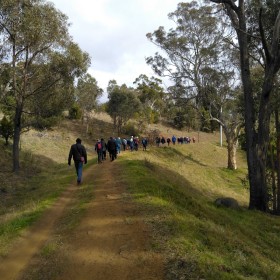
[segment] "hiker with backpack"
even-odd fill
[[[104,139],[102,138],[101,137],[102,151],[102,161],[105,160],[106,160],[107,145]]]
[[[97,152],[98,158],[98,162],[99,164],[102,163],[102,150],[103,152],[102,148],[102,144],[100,139],[98,139],[95,145],[95,151]]]
[[[117,150],[116,141],[112,138],[114,137],[110,137],[107,143],[107,146],[111,161],[114,161],[116,159],[117,155]]]
[[[73,144],[70,149],[69,154],[68,161],[68,165],[71,166],[71,162],[72,156],[74,161],[77,175],[77,184],[80,185],[82,181],[82,174],[83,164],[87,164],[87,153],[85,147],[81,144],[82,140],[79,138],[76,139],[76,144]]]

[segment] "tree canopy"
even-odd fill
[[[270,131],[271,110],[273,90],[275,83],[276,76],[280,67],[280,49],[279,45],[280,31],[280,14],[279,9],[275,9],[278,5],[273,1],[250,1],[249,5],[243,1],[223,0],[211,0],[211,2],[217,3],[226,13],[232,25],[236,32],[240,57],[240,69],[243,88],[245,121],[246,143],[247,160],[249,173],[250,191],[250,203],[249,208],[264,211],[268,211],[267,165],[267,159]],[[253,90],[254,88],[252,74],[252,67],[258,63],[264,67],[261,84],[260,94],[256,97]],[[269,18],[264,16],[264,14],[269,15]]]
[[[135,114],[139,110],[140,106],[140,102],[134,89],[133,88],[129,88],[124,84],[119,86],[115,80],[110,80],[107,88],[108,96],[109,100],[106,107],[106,110],[113,120],[115,128],[117,129],[117,133],[120,134],[122,130],[122,127],[126,124],[128,120],[133,118]]]
[[[26,0],[22,1],[12,0],[2,0],[0,10],[0,34],[1,40],[0,57],[1,61],[0,76],[2,82],[1,91],[1,103],[8,108],[13,116],[14,124],[13,153],[13,167],[14,171],[19,171],[19,142],[22,129],[27,126],[33,125],[43,127],[47,124],[47,118],[51,119],[58,115],[73,99],[75,78],[85,72],[90,62],[88,54],[82,51],[76,43],[74,43],[68,33],[68,24],[66,15],[55,9],[52,3],[41,0]]]

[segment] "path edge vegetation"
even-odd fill
[[[154,250],[161,252],[166,256],[166,279],[271,279],[276,279],[280,277],[279,257],[277,257],[280,248],[277,244],[277,237],[280,224],[278,217],[256,211],[248,210],[245,204],[239,210],[221,207],[217,207],[214,203],[215,194],[210,198],[208,192],[204,193],[197,189],[187,180],[179,176],[173,166],[168,168],[170,164],[177,156],[176,149],[171,152],[163,148],[161,160],[166,162],[162,164],[150,153],[159,153],[153,150],[145,157],[139,160],[136,155],[134,159],[122,159],[120,163],[122,169],[127,170],[121,175],[128,186],[133,198],[139,205],[146,222],[150,225],[154,233]],[[222,179],[225,188],[230,188],[230,181],[236,179],[235,175]],[[220,167],[219,174],[223,177],[224,169]],[[241,186],[239,190],[235,189],[236,194],[243,191]],[[216,180],[214,176],[209,180]],[[225,186],[227,180],[229,185]],[[173,153],[174,158],[170,157]]]
[[[166,269],[165,274],[168,279],[180,279],[180,277],[203,277],[207,279],[243,279],[250,276],[256,279],[276,279],[280,275],[279,264],[279,243],[278,232],[280,225],[278,217],[255,211],[247,210],[248,189],[242,184],[242,180],[246,175],[244,156],[240,151],[240,160],[243,160],[243,167],[236,171],[228,170],[222,166],[226,159],[226,149],[218,147],[217,142],[211,142],[159,148],[149,147],[147,152],[140,151],[133,153],[125,152],[113,163],[126,172],[120,172],[121,179],[128,189],[147,223],[153,230],[153,250],[160,252],[166,256]],[[20,227],[15,227],[17,234],[41,216],[33,213],[40,213],[54,201],[65,187],[74,179],[73,170],[68,168],[66,163],[50,167],[26,182],[29,187],[28,195],[33,186],[44,188],[55,183],[58,188],[50,191],[44,199],[38,200],[38,204],[42,210],[38,212],[34,206],[30,214],[30,219]],[[215,207],[214,202],[215,198],[222,195],[234,196],[240,203],[242,209],[238,210]],[[75,213],[80,215],[85,204],[77,202]],[[51,254],[50,250],[56,250],[48,247],[43,248],[42,254]],[[2,228],[0,242],[8,242]],[[87,167],[96,163],[95,155]],[[10,225],[15,222],[16,218],[9,221]],[[78,224],[77,220],[72,224],[73,228]],[[17,236],[11,234],[10,241]],[[213,152],[216,153],[217,158],[213,157]],[[22,217],[26,217],[23,211]]]

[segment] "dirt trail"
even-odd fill
[[[116,161],[112,162],[106,161],[99,165],[91,166],[84,175],[84,181],[91,180],[94,191],[94,198],[89,204],[86,212],[78,226],[67,236],[63,254],[67,254],[67,263],[59,268],[59,276],[51,277],[43,277],[39,279],[74,280],[141,280],[157,280],[163,279],[163,260],[160,254],[153,253],[150,249],[150,232],[139,212],[127,193],[126,188],[116,179],[120,171]],[[45,242],[51,239],[54,232],[55,224],[61,217],[69,202],[77,190],[77,186],[70,186],[53,208],[46,212],[42,220],[37,223],[20,241],[17,247],[7,259],[0,264],[0,271],[1,279],[8,280],[25,279],[24,274],[30,264],[35,253],[39,251]]]

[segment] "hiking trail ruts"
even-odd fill
[[[119,172],[123,172],[118,165],[117,160],[111,162],[107,160],[101,164],[92,166],[85,171],[83,176],[85,184],[90,184],[94,190],[93,199],[88,203],[86,211],[77,227],[67,234],[63,246],[63,253],[67,260],[60,268],[58,263],[55,268],[58,272],[52,278],[51,274],[41,275],[40,279],[71,280],[157,280],[163,279],[164,261],[161,255],[150,250],[150,230],[143,220],[140,213],[126,191],[126,187],[118,179]],[[26,277],[30,266],[36,262],[36,255],[41,249],[53,236],[56,224],[62,216],[78,188],[83,186],[71,185],[63,194],[53,207],[47,211],[43,216],[17,243],[11,254],[0,263],[0,271],[1,279],[7,280],[34,279]]]

